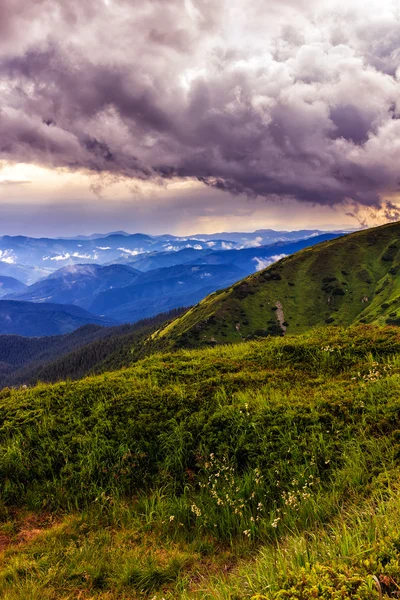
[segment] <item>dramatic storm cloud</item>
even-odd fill
[[[388,217],[398,214],[390,200],[399,192],[400,136],[400,11],[395,0],[251,0],[39,0],[0,0],[0,160],[94,173],[111,181],[121,176],[143,181],[194,180],[227,192],[268,199],[287,198],[320,205],[344,205],[376,209],[383,206]]]

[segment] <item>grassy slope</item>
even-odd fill
[[[281,333],[277,318],[276,303],[281,303],[289,333],[301,333],[312,327],[329,323],[346,326],[359,322],[382,324],[400,324],[400,222],[359,232],[306,249],[282,260],[263,271],[255,274],[227,289],[211,295],[176,321],[153,336],[152,345],[164,349],[175,345],[196,346],[204,344],[239,341],[249,336]]]
[[[368,599],[379,598],[373,577],[377,577],[382,592],[393,593],[400,580],[400,541],[396,524],[399,517],[400,334],[396,328],[360,328],[318,330],[303,336],[270,339],[238,345],[152,356],[127,369],[83,380],[25,390],[4,390],[0,395],[0,477],[2,498],[0,540],[11,545],[0,558],[0,595],[6,599],[139,598],[229,598]],[[49,531],[26,532],[27,510],[41,516]]]

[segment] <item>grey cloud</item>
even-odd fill
[[[167,32],[152,28],[149,32],[149,42],[161,45],[171,47],[178,52],[186,52],[190,50],[190,38],[186,31],[182,29],[178,29],[171,32]]]
[[[342,138],[349,140],[357,144],[361,144],[366,142],[373,125],[372,119],[361,111],[357,106],[349,104],[345,104],[332,107],[330,111],[330,117],[335,127],[335,137]]]
[[[0,73],[3,83],[0,93],[0,159],[29,162],[45,165],[142,179],[195,178],[209,186],[235,194],[266,197],[287,197],[318,204],[356,203],[374,208],[382,207],[386,193],[398,192],[399,123],[395,116],[400,85],[394,71],[400,23],[396,17],[378,26],[359,1],[353,2],[353,26],[345,25],[339,36],[336,25],[342,10],[340,2],[330,1],[327,12],[317,11],[318,3],[289,1],[282,3],[255,2],[250,9],[244,0],[217,3],[206,0],[180,0],[132,2],[122,0],[94,3],[87,0],[13,2],[0,0],[0,21],[10,43],[0,43]],[[302,19],[302,35],[295,33],[292,23],[295,15]],[[382,30],[390,33],[385,43],[379,40]]]

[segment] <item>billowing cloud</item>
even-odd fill
[[[105,0],[94,3],[88,0],[0,0],[0,129],[0,159],[95,173],[111,181],[121,176],[143,180],[193,179],[227,192],[270,199],[287,198],[322,205],[351,205],[356,215],[359,207],[384,208],[386,217],[397,216],[396,207],[386,200],[399,192],[400,136],[400,50],[400,16],[394,0],[349,0],[286,0],[282,1],[210,0]]]
[[[10,264],[14,264],[16,261],[15,255],[13,251],[14,250],[8,249],[4,250],[0,250],[0,262],[4,262]]]
[[[121,247],[117,249],[125,254],[125,255],[136,256],[145,252],[144,249],[138,249],[132,250],[122,247]]]
[[[248,248],[259,247],[263,245],[263,239],[261,236],[257,236],[253,239],[251,239],[244,242],[241,246],[241,248]]]
[[[262,270],[281,259],[286,257],[288,255],[284,254],[280,254],[278,255],[274,255],[270,257],[265,259],[263,258],[256,257],[253,259],[256,264],[256,270],[257,272]]]

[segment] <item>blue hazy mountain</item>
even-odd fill
[[[0,275],[0,297],[6,296],[8,294],[18,293],[22,293],[27,287],[25,284],[13,277],[5,276]]]
[[[65,304],[73,304],[85,307],[91,303],[93,298],[99,293],[110,289],[124,287],[133,283],[141,273],[130,266],[117,264],[106,266],[91,264],[83,264],[79,265],[72,265],[61,268],[46,278],[26,288],[22,292],[8,296],[7,298],[32,302],[53,302]]]
[[[64,334],[71,332],[80,327],[87,324],[94,324],[108,326],[116,324],[111,321],[89,313],[88,311],[76,306],[47,303],[35,303],[5,300],[0,300],[0,334],[14,334],[28,337],[49,336]]]
[[[243,278],[247,274],[235,265],[179,265],[150,271],[139,276],[134,284],[124,288],[109,290],[98,294],[87,308],[92,312],[120,322],[132,322],[164,312],[182,306],[190,306],[196,303],[213,291],[227,286]]]
[[[205,250],[197,250],[193,248],[185,248],[174,252],[153,252],[145,254],[141,254],[131,259],[128,264],[144,272],[166,267],[170,267],[191,262],[198,262],[203,257],[213,252],[209,249]]]
[[[328,233],[323,231],[314,229],[290,231],[279,231],[271,229],[261,229],[253,232],[223,232],[211,234],[197,234],[192,237],[204,239],[206,241],[221,239],[234,242],[241,247],[255,245],[269,245],[278,242],[287,242],[314,237]],[[330,232],[335,234],[348,232],[351,230],[339,230]]]
[[[229,286],[248,275],[264,268],[278,259],[320,242],[333,239],[336,235],[328,233],[292,242],[279,242],[267,246],[230,250],[218,250],[186,248],[176,251],[146,253],[136,257],[128,264],[97,265],[93,264],[70,265],[62,268],[43,279],[17,293],[6,295],[5,299],[42,303],[54,303],[75,305],[120,323],[132,322],[180,307],[194,304],[213,291]]]
[[[231,284],[245,276],[246,272],[234,265],[179,265],[150,271],[143,273],[127,265],[116,264],[108,266],[90,265],[65,266],[47,278],[28,287],[21,293],[10,295],[7,299],[40,303],[54,302],[79,306],[99,315],[104,315],[118,322],[131,322],[182,306],[187,306],[197,302],[212,291]]]
[[[331,240],[342,234],[324,233],[320,235],[290,242],[278,242],[265,246],[256,247],[237,250],[231,250],[207,252],[202,252],[200,256],[195,258],[196,264],[219,265],[230,264],[234,264],[248,274],[253,273],[266,267],[283,257],[293,254],[301,250],[315,245],[319,243]]]
[[[25,282],[22,277],[18,277],[18,270],[35,267],[38,271],[36,281],[41,277],[40,270],[44,269],[54,271],[64,266],[84,263],[105,264],[130,261],[135,256],[152,252],[174,252],[185,248],[208,249],[222,249],[235,246],[235,242],[213,241],[202,241],[188,237],[183,238],[159,236],[151,236],[139,233],[130,235],[123,233],[114,233],[101,238],[89,239],[69,239],[33,238],[22,236],[0,236],[0,262],[8,265],[9,273],[0,272],[2,274],[14,276]],[[31,281],[33,273],[30,273]]]
[[[342,234],[328,233],[322,233],[321,235],[309,237],[305,239],[287,242],[280,241],[266,246],[258,246],[240,249],[206,250],[185,249],[175,252],[155,252],[139,255],[128,263],[135,268],[145,271],[182,264],[233,264],[250,274],[269,264],[283,255],[288,255],[321,242],[333,239]]]
[[[142,271],[177,264],[172,257],[178,251],[221,251],[261,247],[279,242],[285,243],[303,239],[311,239],[322,234],[317,230],[304,230],[296,232],[283,232],[271,230],[260,230],[252,233],[212,234],[181,237],[167,234],[155,236],[140,233],[130,234],[123,232],[116,232],[108,234],[94,234],[90,236],[78,236],[74,238],[33,238],[25,236],[9,236],[5,235],[0,237],[0,275],[15,277],[24,283],[31,284],[64,266],[86,263],[103,265],[117,263],[127,264],[139,257],[144,260],[148,254],[162,253],[170,255],[170,262],[166,258],[157,265],[154,260],[151,267],[144,266]]]
[[[29,285],[51,274],[54,270],[41,267],[19,265],[11,262],[6,262],[0,258],[0,276],[10,277],[14,278],[27,285]]]

